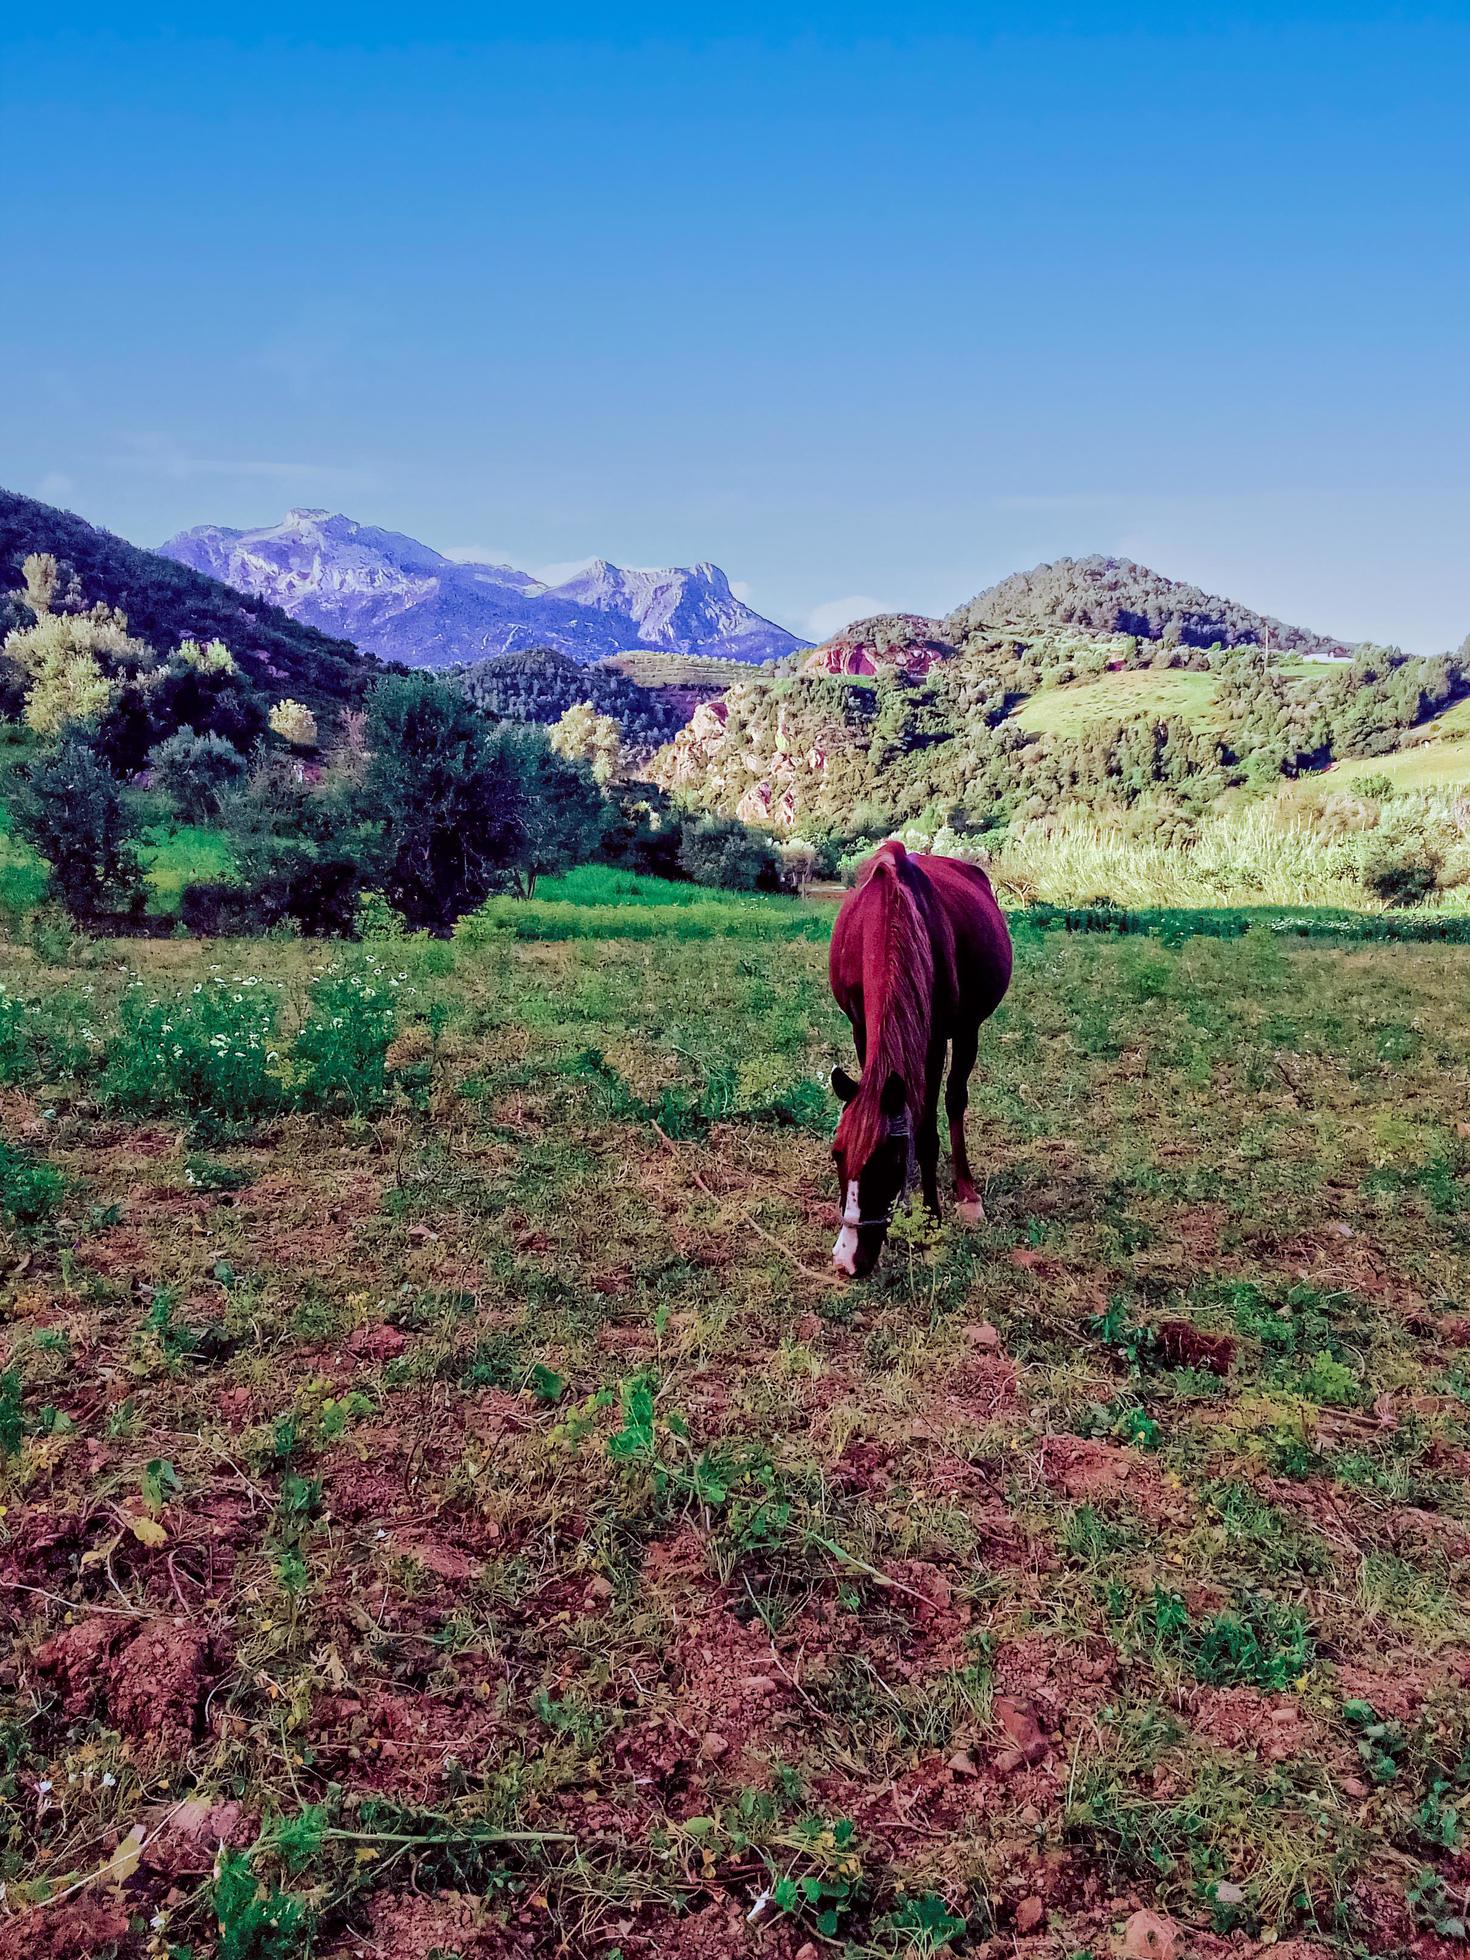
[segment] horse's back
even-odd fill
[[[1014,960],[1008,927],[987,875],[978,866],[950,857],[924,854],[909,859],[927,877],[944,911],[954,938],[956,973],[962,1004],[983,1020],[996,1009],[1008,989]]]
[[[875,852],[837,914],[830,948],[829,969],[833,993],[846,1013],[861,999],[862,948],[865,934],[879,927],[877,874],[890,873],[913,890],[926,914],[936,906],[943,918],[929,920],[937,954],[943,936],[953,944],[957,1010],[982,1020],[992,1013],[1007,991],[1013,966],[1010,933],[987,876],[977,867],[962,860],[927,854],[909,854],[897,840],[889,840]]]

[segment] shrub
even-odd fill
[[[149,752],[148,762],[155,786],[170,799],[181,819],[198,824],[218,814],[225,791],[244,780],[246,760],[234,746],[215,733],[199,735],[183,727]]]
[[[1384,903],[1395,906],[1407,906],[1422,903],[1436,890],[1441,862],[1440,854],[1422,833],[1408,830],[1390,834],[1378,831],[1364,858],[1363,873],[1365,885]]]
[[[679,863],[686,875],[698,884],[732,890],[778,890],[782,880],[781,860],[773,840],[733,818],[710,818],[685,826],[679,852]]]
[[[269,714],[268,724],[272,732],[294,747],[311,748],[316,746],[318,735],[316,717],[301,703],[287,697],[274,705]]]
[[[181,1110],[237,1119],[265,1114],[280,1106],[282,1095],[278,1053],[273,1044],[277,1005],[273,993],[253,978],[226,979],[218,974],[186,991],[157,996],[134,979],[119,1003],[117,1034],[108,1049],[98,1086],[98,1099],[104,1106],[137,1115]]]
[[[260,935],[288,923],[306,937],[355,937],[359,899],[365,871],[355,854],[343,847],[319,846],[307,839],[275,839],[267,849],[257,849],[245,875],[229,881],[197,881],[183,889],[179,915],[189,930],[205,937]]]
[[[85,922],[108,910],[142,909],[142,880],[134,846],[137,824],[118,782],[79,734],[64,735],[53,750],[21,773],[13,805],[14,828],[49,864],[54,888],[73,918]]]
[[[386,1055],[397,1025],[397,1000],[404,976],[391,974],[370,955],[360,967],[327,970],[312,988],[307,1013],[293,1045],[292,1059],[298,1097],[307,1107],[348,1108],[360,1114],[382,1101],[386,1077]]]

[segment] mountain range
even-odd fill
[[[656,570],[628,569],[598,559],[562,583],[550,585],[508,564],[456,561],[410,537],[322,510],[293,508],[278,525],[244,530],[205,524],[180,533],[159,547],[161,555],[272,603],[290,616],[379,656],[419,667],[445,667],[507,652],[547,646],[584,662],[636,650],[709,655],[758,664],[803,649],[808,643],[752,610],[733,593],[724,571],[710,563]]]
[[[101,603],[124,611],[131,631],[164,653],[187,639],[221,639],[228,645],[251,683],[273,700],[288,693],[317,710],[358,700],[381,672],[380,663],[344,639],[326,635],[262,598],[239,591],[185,564],[169,562],[61,508],[0,488],[0,640],[7,626],[18,621],[4,596],[21,584],[20,567],[28,553],[51,553],[75,574],[87,605]]]

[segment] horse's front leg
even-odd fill
[[[929,1213],[936,1219],[940,1216],[938,1180],[939,1143],[938,1108],[945,1050],[941,1047],[936,1055],[929,1058],[922,1118],[915,1139],[916,1156],[920,1173],[923,1202]]]

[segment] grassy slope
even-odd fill
[[[722,659],[712,656],[669,654],[652,651],[634,651],[609,657],[600,664],[613,668],[635,682],[648,687],[711,687],[723,689],[763,670],[746,662]]]
[[[30,1436],[5,1468],[3,1569],[41,1592],[0,1592],[28,1715],[8,1732],[7,1881],[11,1906],[95,1867],[140,1816],[166,1833],[126,1896],[145,1918],[169,1898],[169,1939],[216,1953],[215,1914],[164,1798],[243,1803],[208,1825],[250,1843],[262,1812],[293,1818],[291,1851],[258,1849],[255,1870],[321,1909],[324,1954],[622,1950],[625,1957],[794,1954],[825,1908],[865,1955],[924,1951],[903,1927],[1042,1928],[1050,1952],[1108,1952],[1129,1909],[1152,1904],[1243,1949],[1257,1930],[1308,1928],[1321,1945],[1387,1954],[1464,1889],[1452,1855],[1470,1728],[1461,1675],[1470,1564],[1467,1177],[1466,951],[1195,942],[1176,948],[1023,934],[1012,998],[987,1037],[971,1125],[991,1219],[979,1233],[907,1231],[871,1284],[831,1285],[827,1068],[849,1045],[826,991],[823,944],[758,931],[743,900],[738,945],[688,931],[707,898],[650,905],[607,884],[653,935],[391,947],[404,1020],[391,1099],[374,1122],[302,1116],[225,1128],[99,1112],[97,1084],[27,1078],[0,1095],[0,1131],[40,1151],[68,1182],[57,1222],[0,1231],[0,1288]],[[0,946],[0,978],[113,1045],[113,960],[66,975]],[[223,950],[228,971],[280,992],[287,1028],[321,947],[242,944]],[[192,987],[223,949],[168,942],[129,949],[148,985]],[[1225,1379],[1199,1370],[1194,1330],[1237,1344]],[[68,1683],[44,1642],[93,1654]],[[140,1542],[150,1488],[165,1542]],[[534,1835],[485,1847],[485,1826]]]
[[[1470,734],[1443,740],[1437,735],[1406,749],[1388,755],[1347,760],[1336,765],[1324,780],[1349,784],[1364,777],[1383,776],[1398,790],[1419,790],[1470,784]]]
[[[1048,688],[1025,700],[1014,718],[1027,731],[1074,737],[1103,722],[1132,720],[1141,717],[1175,716],[1201,728],[1209,726],[1216,689],[1215,677],[1204,673],[1161,669],[1114,672],[1059,688]]]

